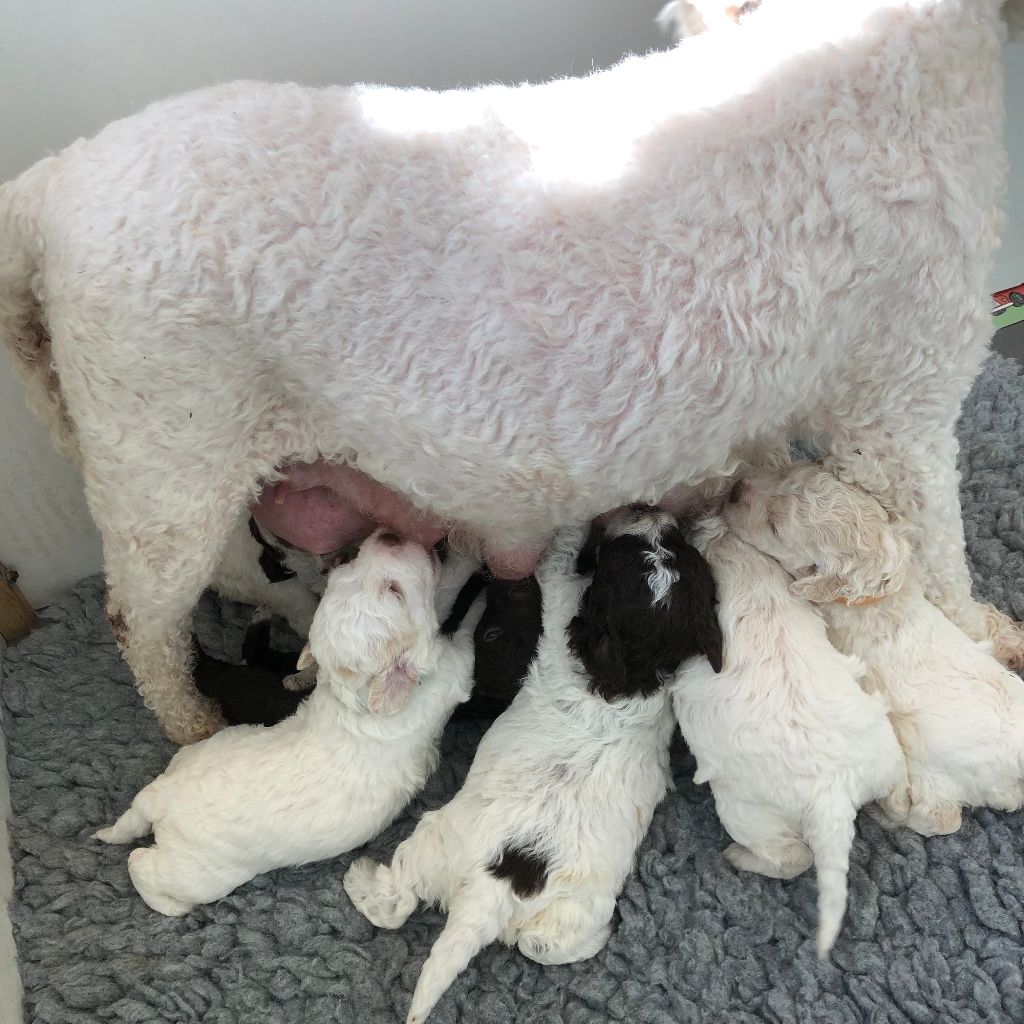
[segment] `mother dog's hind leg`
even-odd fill
[[[957,466],[958,445],[952,418],[943,423],[920,423],[910,432],[903,423],[901,430],[873,430],[866,433],[834,436],[828,463],[841,478],[864,487],[906,519],[912,530],[913,556],[921,570],[927,597],[953,622],[975,640],[992,639],[994,656],[1013,670],[1024,668],[1024,635],[1021,626],[993,606],[974,600],[965,550],[965,540],[959,494],[960,477]]]
[[[102,479],[86,467],[87,491],[94,516],[102,534],[108,590],[108,615],[116,640],[132,670],[142,699],[155,713],[167,737],[181,745],[210,736],[224,724],[214,704],[199,694],[192,680],[191,614],[204,588],[209,584],[230,532],[247,498],[252,481],[236,479],[216,481],[200,474],[174,471],[166,463],[153,470],[141,470],[136,462],[131,473],[106,473]]]

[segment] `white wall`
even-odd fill
[[[1010,161],[1010,179],[1007,200],[1007,219],[1002,247],[997,254],[992,280],[992,291],[1000,290],[1024,281],[1024,40],[1016,40],[1007,45],[1005,52],[1007,121],[1006,138]]]
[[[610,64],[624,52],[663,44],[652,20],[662,0],[186,0],[45,0],[9,5],[0,40],[0,181],[13,176],[42,156],[159,97],[201,85],[242,77],[298,80],[312,85],[363,80],[440,87],[497,80],[540,79]],[[25,409],[18,384],[0,355],[0,560],[19,568],[26,593],[38,607],[79,577],[99,568],[99,546],[74,473],[51,449],[47,435]],[[1008,233],[993,279],[994,289],[1024,280],[1024,42],[1008,50],[1008,105],[1012,176]]]
[[[624,53],[665,44],[653,22],[660,0],[223,0],[46,0],[7,5],[0,37],[0,181],[12,177],[39,158],[162,96],[215,82],[244,77],[299,81],[312,85],[364,81],[438,88],[501,80],[545,79],[611,64]],[[100,568],[100,548],[74,472],[51,448],[48,436],[28,412],[4,354],[0,356],[0,560],[20,569],[22,587],[36,607],[45,603],[68,584]]]

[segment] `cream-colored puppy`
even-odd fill
[[[839,649],[862,659],[869,669],[862,682],[866,689],[883,694],[891,706],[891,718],[907,759],[912,804],[908,824],[923,835],[950,833],[959,829],[963,805],[982,805],[1001,810],[1016,810],[1024,801],[1024,683],[990,656],[990,644],[974,642],[927,600],[918,573],[908,563],[908,550],[901,524],[864,490],[842,482],[817,464],[797,463],[789,467],[753,477],[735,487],[724,511],[728,523],[742,538],[780,561],[794,579],[790,591],[819,604],[828,618],[831,638]]]
[[[721,517],[713,515],[697,524],[690,539],[712,568],[718,589],[718,614],[724,636],[725,662],[721,675],[715,675],[702,659],[686,663],[672,686],[674,708],[683,735],[698,763],[695,781],[710,783],[722,824],[736,842],[724,852],[734,867],[780,878],[793,878],[815,862],[819,889],[818,954],[824,956],[835,942],[846,907],[848,862],[858,808],[873,801],[885,801],[892,815],[906,813],[906,765],[882,698],[864,693],[857,681],[864,668],[859,660],[839,653],[828,640],[824,621],[812,605],[789,591],[790,578],[779,564],[730,532]]]

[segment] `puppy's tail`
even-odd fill
[[[480,950],[497,939],[509,916],[508,900],[502,893],[505,884],[486,877],[480,877],[461,888],[451,900],[446,925],[433,947],[416,984],[406,1024],[422,1024],[444,993]]]
[[[60,388],[58,373],[52,355],[50,340],[38,299],[43,261],[43,240],[39,222],[47,188],[59,164],[59,157],[51,157],[36,164],[16,179],[0,186],[0,343],[11,349],[15,369],[25,386],[27,405],[49,427],[55,448],[73,460],[77,460],[78,447]]]
[[[847,907],[849,856],[854,836],[855,808],[842,804],[838,806],[826,796],[821,796],[811,807],[804,821],[804,837],[814,857],[819,894],[818,899],[819,923],[817,951],[820,958],[825,958],[835,943]]]
[[[107,828],[97,831],[93,837],[107,843],[114,844],[124,844],[148,834],[152,827],[152,822],[139,809],[136,801],[115,823]]]

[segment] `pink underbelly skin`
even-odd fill
[[[401,495],[349,466],[320,462],[288,466],[283,481],[266,486],[249,510],[260,525],[279,538],[296,547],[318,554],[325,554],[348,547],[364,539],[379,526],[385,526],[401,536],[429,547],[446,536],[453,524],[421,512]],[[488,567],[497,578],[512,580],[521,579],[533,573],[543,549],[541,545],[486,552]]]

